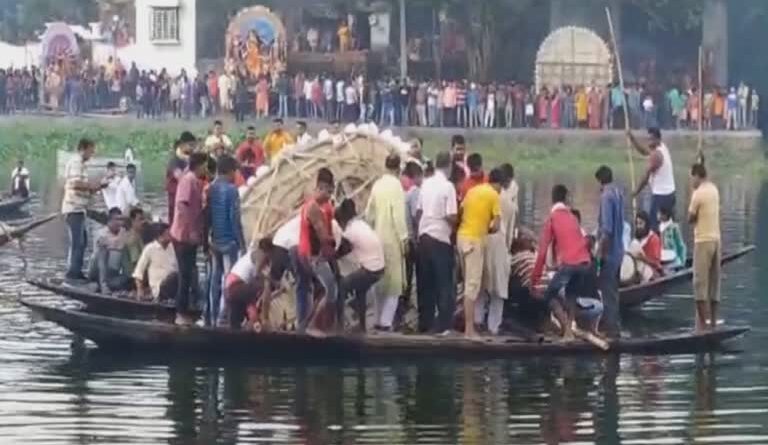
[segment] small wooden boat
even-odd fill
[[[166,323],[118,318],[72,310],[66,310],[22,300],[22,304],[43,318],[93,342],[101,349],[130,350],[142,352],[186,353],[216,355],[232,355],[262,359],[266,357],[322,357],[328,359],[390,357],[422,357],[428,353],[430,357],[475,358],[499,358],[538,355],[600,354],[605,352],[589,343],[581,341],[568,342],[554,341],[530,342],[514,337],[491,338],[480,341],[467,340],[462,337],[389,334],[368,336],[348,335],[321,337],[286,332],[265,333],[196,327],[181,327]],[[609,353],[653,354],[669,354],[702,352],[716,349],[725,341],[740,336],[749,331],[749,327],[729,327],[698,335],[690,332],[680,332],[648,337],[609,341]]]
[[[30,196],[25,198],[17,196],[0,196],[0,217],[16,214],[18,214],[23,206],[27,204],[31,200]]]
[[[649,282],[627,287],[620,288],[620,307],[625,310],[637,307],[656,297],[660,296],[677,286],[691,281],[693,276],[692,259],[688,259],[687,263],[685,268],[679,271]],[[722,256],[720,264],[725,265],[739,259],[755,250],[755,246],[749,245],[728,254]]]
[[[34,229],[47,223],[58,217],[58,214],[51,214],[51,215],[33,220],[26,224],[19,226],[9,226],[0,224],[0,247],[15,239],[21,238],[26,234]]]
[[[155,319],[169,321],[173,320],[176,312],[175,307],[171,304],[138,301],[125,297],[120,297],[94,292],[84,288],[67,284],[57,280],[41,280],[29,279],[28,283],[40,289],[51,292],[60,296],[84,303],[89,312],[103,315],[142,319]],[[193,315],[200,317],[200,311],[196,311]]]

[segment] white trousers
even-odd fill
[[[387,296],[376,293],[375,302],[375,324],[381,327],[388,328],[392,328],[394,319],[398,306],[399,300],[399,296]]]
[[[487,323],[489,331],[494,335],[498,334],[503,318],[504,299],[495,296],[491,296],[488,292],[482,291],[475,303],[475,324],[481,324],[484,322],[487,314]]]

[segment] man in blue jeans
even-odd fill
[[[223,281],[245,248],[245,244],[241,222],[239,194],[234,182],[237,166],[236,160],[228,155],[223,155],[217,159],[217,176],[208,189],[208,225],[210,229],[211,241],[210,251],[211,267],[209,283],[210,284],[206,324],[214,327],[228,325],[229,318],[226,306],[226,299],[222,296]]]
[[[531,279],[531,289],[532,295],[537,295],[536,287],[540,281],[548,253],[552,246],[553,258],[557,265],[555,274],[544,293],[543,298],[560,324],[562,329],[563,340],[569,341],[575,338],[571,328],[575,317],[577,295],[572,295],[574,285],[584,280],[590,272],[591,258],[581,227],[576,216],[566,204],[568,196],[568,189],[563,185],[558,184],[552,188],[552,207],[548,218],[543,226],[537,251],[537,256]],[[559,294],[564,289],[566,293],[565,301],[560,301]]]
[[[600,202],[598,236],[598,257],[600,264],[598,279],[598,284],[603,298],[604,312],[603,322],[607,336],[615,338],[619,336],[621,327],[619,309],[619,272],[624,254],[624,198],[621,191],[613,182],[612,170],[606,166],[600,166],[595,175],[601,187],[601,198]]]
[[[86,278],[83,273],[84,257],[87,243],[86,220],[86,214],[93,194],[101,190],[102,185],[90,183],[87,172],[87,162],[93,157],[95,150],[95,143],[88,139],[81,139],[78,144],[77,153],[67,164],[65,168],[65,187],[61,210],[69,230],[70,245],[68,255],[68,270],[66,274],[66,280],[85,280]]]
[[[649,159],[648,168],[639,182],[633,196],[638,196],[647,184],[651,189],[651,202],[648,210],[651,228],[658,233],[658,210],[662,208],[672,209],[673,213],[676,202],[676,189],[673,166],[670,151],[662,140],[661,131],[657,128],[648,128],[649,143],[647,147],[638,142],[631,132],[626,133],[638,152]]]

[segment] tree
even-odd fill
[[[32,39],[43,30],[45,22],[62,21],[70,23],[84,24],[98,18],[98,8],[95,0],[0,0],[0,39],[17,42]]]

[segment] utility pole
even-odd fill
[[[406,11],[405,0],[399,0],[400,43],[400,75],[401,79],[407,78],[408,74],[407,46],[406,29]]]

